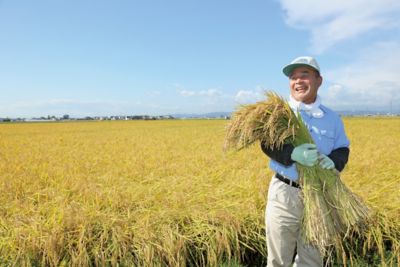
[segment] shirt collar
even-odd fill
[[[322,118],[324,115],[324,113],[320,107],[321,105],[321,99],[319,95],[317,95],[315,102],[310,104],[306,104],[296,100],[290,95],[289,98],[289,105],[295,112],[298,111],[305,111],[307,115],[308,115],[315,118]]]

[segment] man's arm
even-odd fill
[[[348,159],[350,151],[348,147],[341,147],[332,151],[328,156],[334,163],[335,164],[335,168],[340,172],[344,169],[345,166],[348,161]]]
[[[279,163],[285,166],[289,166],[296,162],[291,159],[291,155],[295,147],[291,144],[285,144],[280,148],[275,147],[272,149],[264,143],[262,141],[261,146],[262,151],[269,157]],[[349,152],[349,148],[345,147],[341,147],[332,151],[328,156],[334,163],[335,167],[338,171],[342,171],[348,161]]]
[[[291,144],[284,144],[281,149],[279,149],[275,147],[272,149],[268,146],[265,143],[261,142],[261,148],[264,153],[269,157],[282,165],[289,166],[296,162],[291,159],[291,155],[295,147]]]

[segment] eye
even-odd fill
[[[290,80],[294,81],[298,79],[305,80],[305,79],[309,79],[310,75],[309,73],[305,72],[304,73],[296,74],[289,77]]]
[[[309,77],[309,73],[302,73],[301,75],[301,79],[308,79]]]

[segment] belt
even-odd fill
[[[296,188],[300,188],[300,185],[297,183],[283,176],[278,173],[276,173],[275,176],[276,178],[285,183],[291,186]]]

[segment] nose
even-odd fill
[[[300,83],[304,80],[300,77],[296,77],[294,81],[296,84]]]

